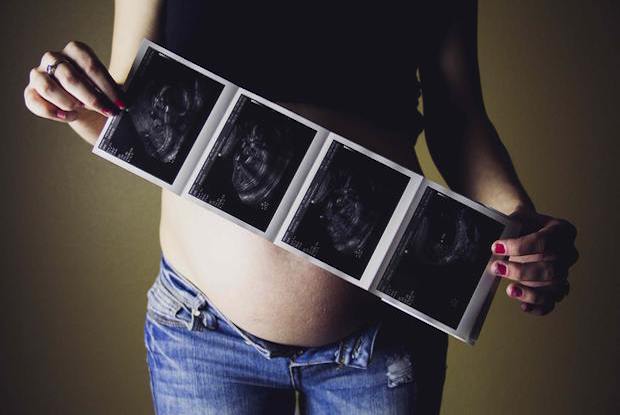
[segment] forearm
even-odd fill
[[[434,160],[439,170],[450,187],[456,191],[504,213],[509,214],[518,209],[534,209],[533,203],[519,180],[509,155],[492,123],[486,116],[481,116],[475,121],[463,122],[458,131],[443,131],[443,136],[451,136],[452,139],[429,140],[429,147]]]

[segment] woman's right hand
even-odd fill
[[[30,80],[24,91],[25,104],[32,113],[41,117],[62,122],[69,122],[77,120],[84,109],[96,112],[106,117],[112,116],[127,107],[122,98],[123,92],[91,48],[81,42],[70,41],[62,51],[49,51],[44,53],[39,66],[34,68],[30,72]],[[46,70],[48,66],[54,64],[62,60],[56,67],[53,76],[48,75]]]

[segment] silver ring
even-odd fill
[[[64,58],[60,58],[53,63],[52,64],[48,64],[46,68],[46,72],[50,77],[54,77],[54,74],[56,69],[60,64],[65,63],[69,63],[69,61],[68,60]]]

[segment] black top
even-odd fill
[[[429,6],[422,7],[418,1],[406,2],[407,9],[392,8],[382,11],[372,8],[363,8],[357,2],[354,10],[333,3],[320,7],[316,1],[304,7],[293,1],[277,8],[264,2],[238,3],[231,1],[212,2],[201,0],[168,0],[165,12],[165,46],[174,52],[238,85],[270,100],[313,103],[359,115],[379,126],[408,133],[414,141],[422,128],[422,118],[417,109],[420,90],[416,74],[422,51],[420,39],[427,34],[423,28],[431,20]]]

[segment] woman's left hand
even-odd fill
[[[498,240],[494,242],[491,248],[494,254],[504,258],[495,260],[491,265],[491,270],[497,275],[507,279],[512,280],[506,289],[508,296],[519,301],[522,310],[535,315],[545,315],[554,309],[556,303],[569,293],[568,270],[577,260],[578,253],[575,247],[576,228],[566,220],[559,219],[529,211],[517,211],[510,216],[522,224],[522,237]]]

